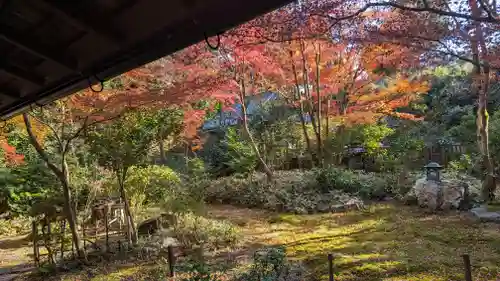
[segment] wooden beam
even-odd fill
[[[112,12],[115,16],[120,14],[133,7],[140,2],[137,0],[126,0],[124,4],[117,9]],[[110,14],[109,16],[114,16]]]
[[[35,0],[31,1],[39,5],[41,8],[46,10],[60,18],[61,18],[70,23],[87,32],[97,34],[105,37],[113,43],[120,43],[124,41],[124,35],[112,31],[109,23],[105,23],[99,20],[95,19],[90,20],[86,19],[79,18],[62,8],[58,5],[47,0]],[[70,4],[73,2],[69,1],[68,3]]]
[[[0,27],[0,38],[5,41],[32,54],[36,56],[55,63],[60,65],[73,72],[78,70],[77,61],[71,58],[67,58],[63,55],[56,55],[53,51],[46,49],[41,46],[35,46],[36,44],[27,40],[26,40],[25,36],[20,36],[12,32],[7,29]]]
[[[45,82],[45,78],[24,70],[16,66],[10,64],[4,61],[0,61],[0,70],[6,73],[11,76],[39,86],[43,86]]]
[[[10,98],[16,100],[21,98],[21,95],[8,88],[1,86],[0,87],[0,94],[1,96],[5,96]]]

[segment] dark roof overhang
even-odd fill
[[[203,40],[207,36],[211,36],[286,4],[289,0],[260,0],[248,1],[226,0],[77,0],[0,0],[0,80],[0,116],[5,119],[28,108],[34,104],[42,105],[82,89],[99,80],[105,80]]]

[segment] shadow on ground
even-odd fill
[[[30,241],[28,236],[21,236],[13,238],[8,238],[0,239],[0,250],[4,250],[17,249],[29,246]]]
[[[344,213],[309,215],[277,214],[257,212],[250,210],[246,213],[241,211],[233,212],[233,207],[219,208],[213,210],[213,214],[232,220],[242,220],[246,217],[249,222],[244,230],[247,241],[286,246],[288,257],[303,262],[317,280],[327,280],[328,266],[327,254],[332,253],[335,258],[336,280],[343,281],[366,280],[398,280],[443,281],[464,280],[464,270],[461,255],[467,252],[472,258],[474,280],[500,280],[500,226],[492,224],[482,224],[474,221],[463,213],[458,212],[434,214],[427,213],[417,208],[402,205],[374,204],[366,211],[355,211]]]
[[[500,280],[500,225],[478,223],[462,213],[452,213],[430,214],[413,207],[385,204],[374,204],[365,211],[353,211],[344,213],[307,215],[281,214],[226,206],[214,206],[210,208],[209,216],[220,219],[225,219],[239,225],[244,239],[236,250],[220,253],[210,258],[213,263],[222,264],[232,259],[238,261],[247,260],[254,250],[267,246],[282,245],[286,247],[287,255],[290,259],[304,264],[310,276],[317,280],[328,280],[328,253],[334,254],[335,281],[403,280],[414,281],[460,281],[464,280],[461,254],[467,253],[471,256],[474,280]],[[81,268],[53,279],[42,280],[166,280],[167,269],[165,264],[158,261],[128,259],[122,263],[117,261],[110,262],[104,261],[96,266]],[[6,245],[16,245],[13,240]]]

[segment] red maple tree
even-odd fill
[[[24,163],[24,155],[20,154],[17,153],[15,147],[8,144],[7,140],[3,139],[1,140],[0,141],[0,147],[3,151],[3,155],[6,166],[15,166],[20,165]]]

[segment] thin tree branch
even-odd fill
[[[493,18],[497,18],[494,15],[494,13],[486,3],[482,0],[478,0],[479,6],[487,13],[488,17]]]
[[[69,148],[70,143],[75,139],[79,137],[80,135],[84,130],[89,128],[100,123],[111,121],[118,118],[122,117],[126,110],[125,110],[120,113],[112,117],[105,119],[101,120],[97,120],[87,124],[88,120],[89,120],[89,116],[86,116],[83,125],[68,139],[67,139],[64,147],[65,151]]]
[[[440,15],[466,19],[474,21],[492,23],[500,23],[500,20],[490,16],[486,17],[478,17],[471,15],[459,13],[451,11],[447,11],[429,7],[410,7],[390,2],[381,2],[377,3],[371,3],[367,4],[362,8],[355,13],[359,14],[363,12],[372,7],[387,7],[387,6],[402,10],[417,12],[427,12],[436,14]]]
[[[42,159],[53,172],[60,177],[62,177],[63,176],[62,171],[51,162],[48,156],[45,151],[42,147],[33,133],[30,118],[28,114],[24,112],[23,117],[23,118],[28,135],[30,139],[30,141],[39,155]]]
[[[28,113],[30,117],[36,120],[36,121],[49,128],[49,130],[53,133],[56,140],[58,144],[59,149],[63,150],[63,144],[55,128],[47,122],[46,122],[32,114],[33,113]]]

